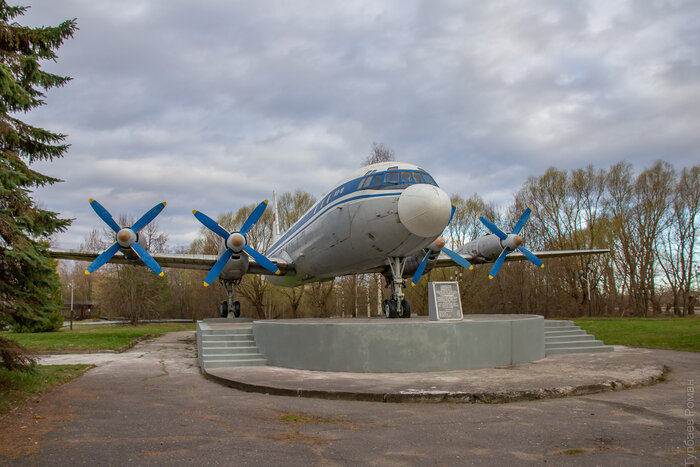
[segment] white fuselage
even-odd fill
[[[278,285],[293,286],[308,282],[322,280],[346,274],[378,271],[386,267],[388,257],[406,257],[429,245],[443,232],[450,218],[451,206],[449,198],[423,169],[411,164],[392,162],[386,162],[365,167],[338,183],[326,194],[267,250],[267,255],[271,258],[296,264],[296,276],[270,276],[269,280]]]

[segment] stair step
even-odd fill
[[[547,337],[570,336],[587,335],[586,331],[578,329],[571,329],[573,330],[553,331],[545,331],[544,334],[545,338]]]
[[[203,354],[208,356],[211,355],[221,355],[223,354],[228,355],[251,354],[260,354],[256,346],[249,346],[227,347],[209,347],[207,346],[202,348]]]
[[[264,359],[263,355],[259,353],[252,354],[235,354],[213,355],[204,355],[202,360],[206,363],[213,361],[225,361],[233,359],[236,360],[249,360]]]
[[[242,328],[240,329],[216,329],[202,330],[201,332],[203,336],[217,335],[218,336],[224,335],[228,336],[233,335],[252,335],[252,328]]]
[[[264,359],[246,360],[230,359],[232,360],[212,361],[204,361],[204,367],[208,369],[221,368],[246,367],[244,366],[266,366],[268,362]]]
[[[595,336],[587,334],[577,335],[553,336],[545,336],[545,344],[560,342],[564,341],[579,342],[579,341],[583,342],[593,340],[595,339]]]
[[[572,326],[575,324],[571,321],[553,320],[546,320],[545,319],[544,324],[545,329],[550,328]]]
[[[559,348],[569,348],[592,347],[597,347],[605,345],[602,341],[596,340],[585,340],[583,341],[566,341],[550,343],[545,343],[545,349],[548,350]]]
[[[202,342],[202,346],[208,348],[230,348],[245,347],[254,346],[255,344],[254,340],[238,341],[211,341],[205,340]]]
[[[607,345],[600,345],[602,346],[588,347],[570,347],[566,348],[546,349],[546,355],[568,354],[577,353],[591,353],[606,352],[610,352],[614,351],[614,347]]]
[[[251,333],[251,335],[235,335],[227,336],[223,335],[209,336],[202,336],[202,342],[224,342],[222,341],[231,342],[245,342],[254,341],[254,337]]]

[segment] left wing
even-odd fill
[[[218,259],[217,255],[172,254],[171,254],[150,254],[162,267],[171,268],[191,269],[202,270],[210,270]],[[94,252],[78,250],[69,250],[49,249],[48,252],[51,257],[58,259],[63,259],[90,262],[94,261],[100,254],[99,252]],[[294,264],[272,259],[272,261],[279,269],[281,275],[295,275],[295,269]],[[122,254],[116,254],[109,261],[110,263],[127,264],[144,264],[139,260],[129,258]],[[251,257],[249,260],[249,267],[248,272],[255,274],[273,274],[260,265]]]

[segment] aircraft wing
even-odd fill
[[[551,258],[555,258],[572,256],[605,254],[610,253],[610,249],[591,249],[587,250],[569,250],[547,251],[537,251],[532,253],[540,259]],[[442,251],[436,260],[436,264],[432,267],[445,267],[456,266],[453,260]],[[516,261],[527,260],[527,257],[522,253],[518,251],[510,252],[506,257],[504,261]],[[475,257],[463,254],[462,256],[468,261],[473,264],[482,264],[495,262],[493,260],[486,260],[480,257]]]
[[[168,268],[193,269],[209,271],[218,259],[217,255],[172,254],[165,253],[159,254],[152,253],[151,255],[161,267]],[[78,250],[67,250],[49,249],[48,251],[51,257],[58,259],[62,259],[91,262],[100,255],[100,252],[93,252]],[[293,264],[271,259],[280,270],[280,275],[291,275],[295,274],[295,268]],[[270,275],[271,273],[256,262],[253,258],[249,258],[249,266],[248,273]],[[143,264],[140,261],[128,258],[120,253],[118,253],[110,259],[109,263],[128,264]]]

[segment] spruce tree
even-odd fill
[[[64,155],[68,148],[64,135],[33,126],[22,121],[19,117],[44,103],[45,91],[65,84],[71,79],[42,71],[40,61],[57,59],[56,51],[77,29],[75,19],[66,21],[55,27],[30,28],[19,25],[15,20],[26,12],[27,6],[8,6],[5,0],[0,0],[0,322],[10,323],[16,328],[32,331],[52,328],[51,317],[61,308],[59,282],[54,261],[47,256],[48,236],[66,229],[71,220],[59,218],[57,213],[41,209],[32,198],[32,190],[61,181],[31,169],[32,164],[38,161],[50,161]],[[1,365],[11,366],[3,352],[3,342],[0,342]]]

